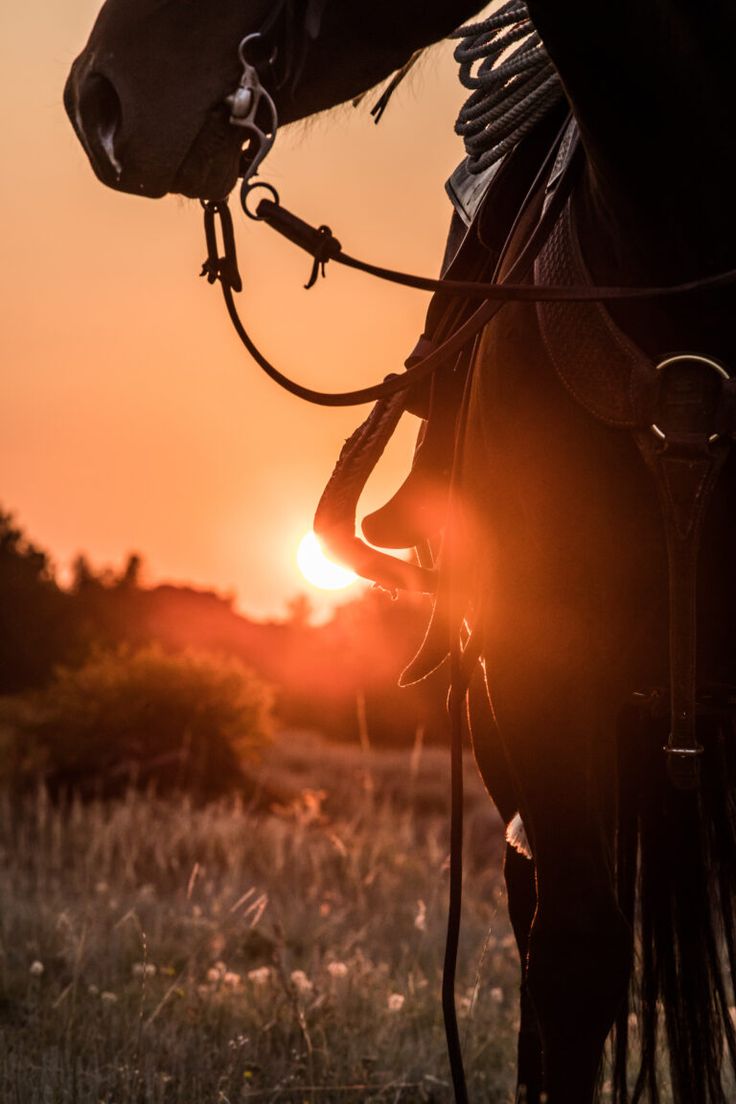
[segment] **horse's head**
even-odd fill
[[[219,199],[231,189],[236,178],[243,135],[230,124],[226,97],[236,89],[241,71],[237,47],[243,37],[266,23],[273,0],[218,0],[202,4],[201,0],[107,0],[100,12],[84,50],[74,62],[65,89],[65,107],[100,181],[116,189],[156,197],[172,192]]]
[[[237,177],[244,132],[230,122],[231,110],[225,99],[236,90],[243,69],[237,50],[244,37],[263,30],[261,55],[253,59],[284,123],[340,103],[366,89],[403,64],[414,50],[440,38],[481,4],[476,0],[406,0],[398,6],[391,0],[353,0],[106,0],[84,49],[74,63],[65,90],[66,110],[100,180],[113,188],[156,198],[170,191],[201,198],[221,198],[231,190]]]

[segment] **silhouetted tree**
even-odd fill
[[[0,693],[11,693],[44,683],[49,677],[54,665],[73,651],[71,610],[68,596],[58,587],[48,555],[29,542],[10,514],[0,510]]]

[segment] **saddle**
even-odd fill
[[[678,353],[655,363],[621,331],[601,302],[538,302],[538,321],[548,358],[563,386],[591,416],[609,426],[631,433],[656,486],[666,535],[669,580],[670,734],[667,746],[669,779],[679,788],[693,788],[699,776],[698,757],[703,752],[696,735],[696,569],[705,513],[736,432],[736,382],[721,363],[696,353]],[[498,166],[474,178],[461,167],[447,185],[455,209],[442,277],[478,281],[497,278],[509,242],[527,234],[519,209],[519,195],[527,196],[520,212],[533,220],[552,213],[552,225],[534,259],[535,285],[593,286],[577,237],[570,197],[561,206],[556,191],[561,180],[569,177],[580,148],[574,119],[560,132],[560,114],[552,111]],[[396,411],[407,409],[423,418],[411,472],[389,503],[363,520],[362,529],[367,541],[384,548],[419,548],[425,568],[404,564],[422,574],[418,589],[436,588],[438,575],[428,572],[432,549],[446,525],[457,440],[462,428],[462,401],[473,358],[474,345],[428,382],[403,392]],[[471,304],[439,293],[431,301],[424,333],[406,363],[407,371],[439,347],[470,316]],[[348,538],[356,544],[354,512],[335,525],[334,492],[352,461],[347,446],[317,511],[315,530],[344,555]],[[428,674],[448,653],[441,585],[433,620],[441,625],[439,635],[430,628],[421,652],[401,681],[408,682]],[[557,134],[557,145],[551,171],[535,195],[528,193]],[[371,473],[364,465],[360,489]],[[548,210],[556,199],[559,215]]]
[[[424,419],[410,475],[391,500],[362,521],[362,532],[370,543],[386,548],[411,548],[437,535],[444,527],[459,411],[472,357],[472,346],[463,351],[449,371],[436,373],[423,385],[411,389],[404,408]],[[519,211],[519,194],[525,195],[563,120],[565,112],[555,111],[505,158],[479,174],[470,174],[463,161],[447,182],[446,188],[454,209],[441,274],[443,278],[474,281],[495,280],[508,238]],[[425,329],[404,365],[408,371],[436,349],[472,314],[473,303],[437,293],[430,302]]]

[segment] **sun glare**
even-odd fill
[[[337,590],[345,588],[357,580],[357,576],[347,568],[333,562],[325,554],[319,541],[314,532],[310,531],[301,539],[297,552],[297,563],[304,577],[313,585],[323,590]]]

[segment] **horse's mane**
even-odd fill
[[[458,116],[456,131],[464,140],[470,173],[479,173],[498,161],[526,135],[534,126],[563,96],[561,82],[529,15],[526,0],[508,0],[503,4],[493,3],[490,14],[483,20],[460,28],[450,37],[460,39],[454,55],[460,67],[460,82],[472,92]],[[283,80],[294,87],[300,78],[310,44],[318,37],[328,0],[283,0],[274,7],[265,29],[270,30],[281,16],[285,19],[284,39]],[[420,48],[389,79],[371,111],[375,123],[379,122],[396,90],[426,51]],[[369,90],[354,98],[354,107],[371,94]]]

